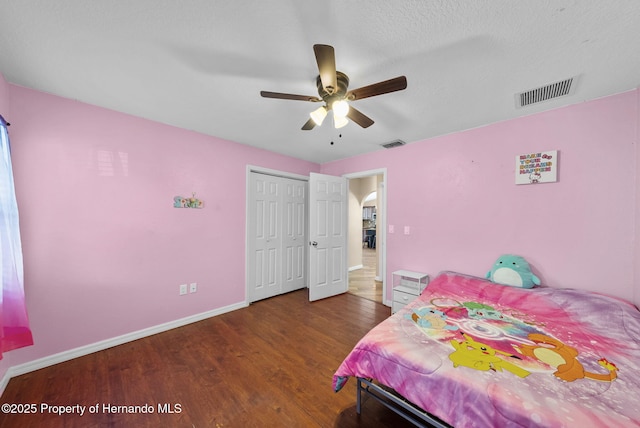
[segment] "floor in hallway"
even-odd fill
[[[349,272],[349,293],[378,302],[382,302],[382,282],[374,280],[376,276],[377,254],[376,249],[368,248],[362,248],[363,268]]]

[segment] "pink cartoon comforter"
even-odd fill
[[[418,299],[374,328],[356,345],[337,370],[333,379],[334,390],[339,391],[350,376],[370,378],[392,388],[413,403],[455,427],[593,427],[640,426],[640,313],[632,304],[619,299],[577,290],[545,288],[523,289],[498,285],[483,279],[447,272],[437,276]]]

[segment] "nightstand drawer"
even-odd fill
[[[400,303],[405,305],[414,300],[418,297],[418,292],[416,289],[415,293],[408,292],[396,289],[394,289],[393,292],[393,301],[396,302]]]

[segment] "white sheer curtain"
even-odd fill
[[[29,325],[25,304],[23,273],[23,259],[20,235],[18,210],[13,177],[8,129],[6,121],[0,115],[0,269],[2,273],[2,293],[0,293],[0,359],[4,352],[33,344],[32,336]]]

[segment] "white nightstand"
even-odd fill
[[[428,274],[424,273],[405,270],[399,270],[392,273],[393,300],[392,307],[392,313],[396,313],[400,309],[418,297],[427,286],[429,279]]]

